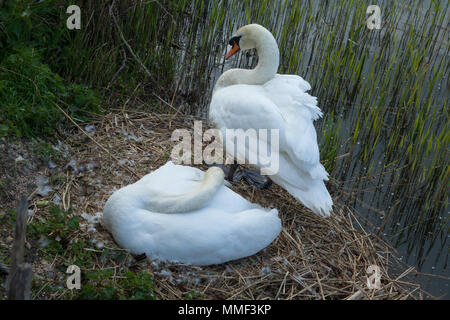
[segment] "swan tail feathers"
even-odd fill
[[[329,175],[322,164],[321,165],[320,163],[313,167],[312,167],[309,173],[312,178],[315,179],[320,179],[326,181],[330,180],[328,178]]]
[[[303,204],[314,212],[314,213],[324,217],[329,217],[332,211],[333,202],[331,197],[323,181],[317,179],[307,190],[303,190],[299,188],[290,185],[286,186],[286,190],[293,196]]]
[[[312,120],[316,120],[322,117],[324,115],[323,114],[320,108],[318,107],[317,98],[305,92],[300,92],[294,96],[294,105],[298,106],[299,107],[306,107],[310,114]]]

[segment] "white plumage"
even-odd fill
[[[273,181],[281,186],[302,203],[316,213],[327,217],[332,210],[332,200],[325,186],[324,181],[328,180],[328,174],[320,162],[320,157],[316,133],[312,122],[323,115],[317,104],[317,99],[306,92],[311,88],[308,82],[296,75],[285,75],[275,74],[279,63],[278,47],[275,40],[270,32],[261,26],[253,24],[240,28],[233,39],[240,39],[238,45],[242,50],[256,48],[259,56],[259,63],[254,70],[232,69],[224,73],[218,80],[214,89],[209,111],[209,118],[225,137],[225,129],[279,129],[279,172],[269,176]],[[228,154],[234,151],[227,150]]]
[[[276,209],[265,209],[244,199],[223,184],[223,171],[215,166],[206,172],[192,167],[176,165],[169,161],[163,166],[134,183],[115,192],[108,200],[105,206],[103,217],[105,224],[121,247],[129,249],[133,254],[145,253],[148,257],[194,265],[203,265],[218,264],[252,255],[269,245],[281,231],[281,223]]]

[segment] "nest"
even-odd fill
[[[201,267],[132,258],[138,261],[139,268],[153,274],[155,285],[155,292],[159,299],[182,299],[191,291],[205,299],[422,299],[422,292],[419,286],[408,281],[407,276],[414,270],[400,265],[392,248],[374,235],[365,231],[359,223],[356,215],[343,205],[336,204],[333,217],[325,219],[312,213],[277,185],[273,185],[268,189],[256,189],[243,180],[231,186],[235,191],[250,201],[266,207],[274,207],[278,209],[283,228],[276,240],[266,248],[253,256],[219,265]],[[73,207],[73,214],[95,216],[96,212],[101,212],[106,201],[114,191],[139,179],[167,162],[174,143],[171,139],[172,130],[179,128],[192,129],[194,120],[203,120],[185,115],[168,115],[118,111],[103,116],[74,135],[70,135],[61,143],[69,146],[71,159],[61,160],[58,164],[66,178],[49,196],[39,196],[39,200],[54,199],[56,193],[64,210]],[[86,223],[77,236],[86,238],[105,247],[114,246],[114,239],[98,222],[94,233]],[[381,288],[371,290],[367,283],[369,275],[367,269],[372,265],[379,267],[381,278]],[[118,268],[121,266],[93,263],[92,268]],[[47,214],[38,208],[35,216]],[[207,130],[208,126],[204,121],[202,129]],[[198,165],[203,171],[207,168],[202,165]]]

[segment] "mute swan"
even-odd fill
[[[269,245],[277,237],[281,230],[281,223],[276,209],[268,210],[247,201],[224,185],[224,173],[219,167],[211,167],[205,172],[192,167],[176,165],[169,161],[163,166],[134,183],[114,192],[105,205],[103,215],[105,225],[120,246],[128,249],[134,254],[145,254],[149,257],[188,264],[199,265],[218,264],[252,255]]]
[[[279,51],[275,38],[268,30],[256,23],[239,28],[229,42],[232,47],[226,56],[227,59],[240,50],[257,49],[259,61],[255,69],[250,70],[242,69],[232,69],[225,72],[220,76],[215,85],[209,109],[209,119],[221,132],[224,137],[226,129],[279,129],[279,169],[270,176],[273,181],[285,189],[298,200],[317,214],[324,216],[329,216],[332,209],[332,200],[323,181],[328,180],[328,174],[320,162],[316,132],[312,122],[323,115],[317,104],[317,99],[305,92],[311,89],[310,83],[296,75],[281,75],[276,73],[279,65]],[[260,163],[255,163],[257,167],[261,168]],[[230,154],[234,151],[225,150]]]

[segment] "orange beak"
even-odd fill
[[[228,59],[229,58],[240,50],[239,46],[235,43],[234,42],[233,46],[227,54],[225,58],[226,59]]]

